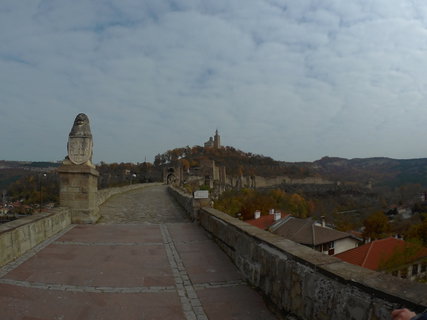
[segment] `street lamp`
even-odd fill
[[[135,178],[136,178],[136,174],[132,174],[130,178],[130,184],[132,184],[132,179]]]
[[[40,182],[39,180],[40,184],[40,201],[39,212],[42,212],[42,178],[47,176],[47,174],[45,173],[41,174],[40,175],[40,180],[39,178]]]

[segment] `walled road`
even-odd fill
[[[153,187],[137,190],[110,199],[101,209],[103,216],[102,223],[91,225],[72,225],[50,239],[42,243],[17,260],[0,269],[0,319],[11,320],[161,320],[204,320],[208,319],[221,320],[236,319],[269,320],[276,319],[261,296],[247,285],[242,276],[228,258],[197,223],[190,222],[169,196],[164,186]]]
[[[98,223],[116,224],[119,223],[162,223],[189,222],[185,213],[181,208],[168,193],[166,186],[160,185],[147,188],[134,190],[120,195],[114,196],[100,207],[101,218]]]

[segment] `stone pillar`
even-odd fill
[[[58,170],[60,181],[60,205],[66,207],[70,208],[72,223],[84,224],[85,223],[95,223],[99,218],[99,210],[97,202],[97,187],[99,174],[92,163],[93,141],[88,116],[80,112],[76,117],[68,139],[67,147],[68,155],[63,162],[63,165]]]
[[[58,169],[60,180],[60,205],[66,207],[70,208],[72,223],[81,224],[95,223],[100,218],[99,209],[97,202],[97,187],[99,172],[92,167],[84,165],[65,164]]]

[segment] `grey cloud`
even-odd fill
[[[423,120],[426,97],[427,5],[420,1],[318,1],[145,1],[68,2],[44,1],[27,5],[14,1],[0,3],[0,27],[10,32],[0,34],[0,41],[5,44],[0,50],[0,135],[12,138],[1,141],[0,148],[9,150],[3,158],[44,160],[62,157],[70,125],[76,113],[85,112],[91,117],[95,142],[95,161],[141,161],[145,155],[150,159],[157,153],[179,146],[202,144],[218,126],[226,143],[248,151],[291,161],[317,159],[326,154],[349,157],[380,155],[399,157],[420,157],[426,154],[422,152]],[[9,123],[19,123],[19,129]]]

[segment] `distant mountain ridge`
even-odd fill
[[[46,168],[59,167],[61,164],[57,162],[41,161],[18,161],[0,160],[0,169],[19,168],[29,168],[27,169],[36,168]]]
[[[404,184],[419,184],[423,186],[427,186],[427,158],[411,159],[405,159],[401,160],[383,157],[367,158],[360,158],[348,159],[336,157],[323,157],[322,159],[315,161],[311,164],[313,170],[325,178],[333,180],[346,181],[362,183],[366,183],[371,182],[372,184],[382,186],[397,187]]]
[[[44,162],[20,161],[14,161],[0,160],[0,191],[8,188],[12,183],[16,181],[22,177],[35,172],[48,171],[60,166],[60,163],[54,162]]]
[[[156,157],[165,157],[163,163],[171,161],[173,152],[180,151],[175,158],[177,160],[186,158],[190,160],[202,157],[214,160],[220,165],[224,165],[227,169],[227,174],[234,174],[242,168],[245,174],[266,175],[270,176],[274,175],[313,176],[321,177],[326,180],[355,183],[366,185],[370,183],[374,186],[398,187],[407,184],[418,184],[427,188],[427,158],[409,159],[394,159],[385,157],[359,158],[348,159],[339,157],[324,157],[313,162],[295,162],[277,161],[265,156],[248,153],[229,147],[214,150],[199,147],[187,148],[174,149]],[[24,175],[36,171],[51,170],[61,165],[57,162],[13,161],[0,160],[0,189],[4,188]]]

